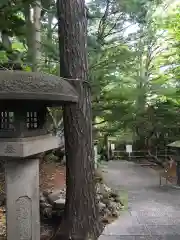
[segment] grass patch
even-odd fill
[[[128,209],[128,192],[125,190],[120,190],[119,193],[120,198],[121,202],[124,206],[123,210],[121,211],[127,211]]]

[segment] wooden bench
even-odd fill
[[[166,186],[168,183],[168,181],[171,182],[177,181],[176,168],[176,162],[171,158],[169,162],[168,160],[167,164],[166,162],[164,168],[159,173],[159,185],[162,186],[162,178],[165,178],[166,182]]]

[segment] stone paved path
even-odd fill
[[[159,187],[159,180],[157,172],[150,168],[145,168],[131,162],[123,161],[113,161],[108,163],[105,175],[106,182],[112,187],[121,190],[127,190],[128,194],[128,211],[124,211],[116,221],[106,227],[103,233],[100,237],[99,240],[138,240],[180,240],[180,189],[173,189],[172,187],[168,186]]]

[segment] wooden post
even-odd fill
[[[177,185],[179,185],[180,187],[180,161],[177,161],[177,170],[176,168],[177,176]]]

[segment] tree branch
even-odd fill
[[[107,0],[106,8],[104,14],[101,19],[99,23],[98,34],[97,39],[100,43],[103,39],[102,36],[103,36],[105,29],[105,23],[107,19],[109,13],[110,1],[111,0]]]
[[[102,124],[103,123],[107,122],[107,120],[104,120],[98,123],[94,123],[92,124],[93,126]]]

